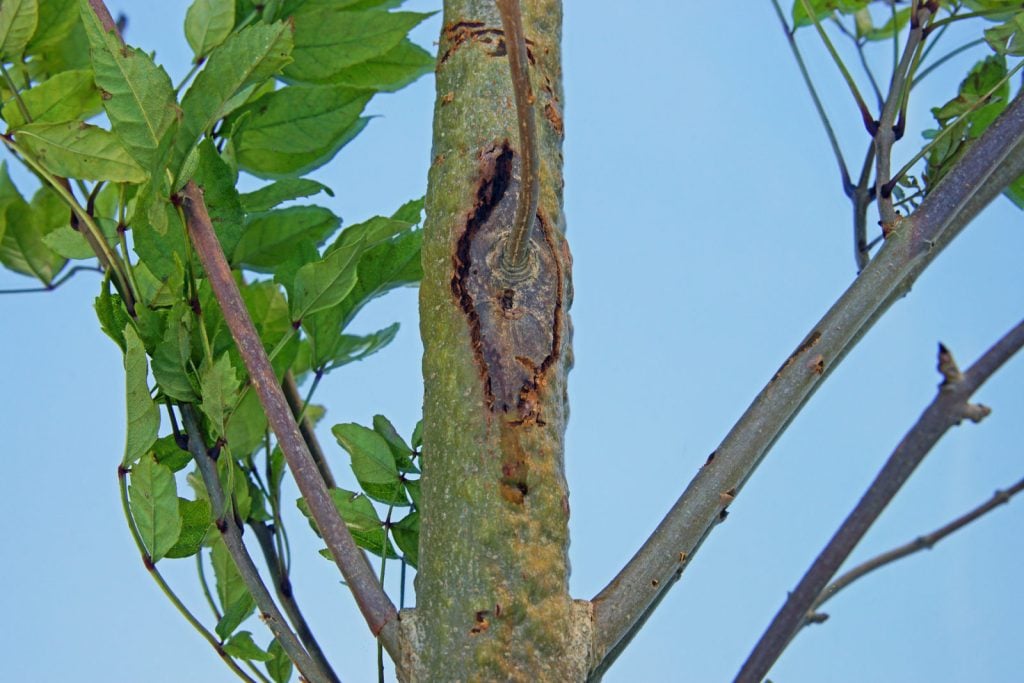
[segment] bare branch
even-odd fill
[[[805,624],[824,622],[829,616],[819,612],[821,606],[845,588],[864,576],[895,561],[924,550],[929,550],[948,536],[965,527],[995,509],[1009,502],[1012,497],[1024,490],[1024,478],[1007,489],[997,491],[985,502],[936,530],[918,537],[907,543],[880,554],[856,566],[831,583],[817,598],[807,615]]]
[[[940,346],[939,369],[944,378],[937,396],[896,448],[854,509],[812,564],[759,641],[738,674],[736,682],[757,683],[761,681],[804,622],[808,613],[834,574],[945,432],[966,418],[973,419],[968,400],[983,383],[1024,345],[1024,320],[993,345],[964,375],[960,374],[945,347]]]
[[[185,405],[181,408],[183,420],[187,433],[188,449],[196,463],[211,501],[215,518],[215,524],[242,579],[260,611],[261,620],[267,625],[301,674],[311,682],[331,682],[337,679],[330,676],[310,656],[289,626],[270,594],[242,539],[240,525],[234,515],[233,507],[226,498],[214,458],[210,454],[202,436],[202,431],[192,406]]]
[[[379,637],[395,661],[401,659],[396,609],[377,581],[369,562],[357,546],[335,506],[323,479],[301,434],[238,289],[210,221],[201,189],[191,180],[183,190],[182,205],[193,246],[206,272],[212,289],[248,371],[252,385],[258,396],[291,471],[323,538],[374,635]]]
[[[1024,97],[1018,95],[924,200],[918,210],[890,232],[881,250],[794,351],[741,417],[638,552],[594,600],[595,624],[595,657],[600,669],[611,664],[619,642],[630,639],[665,591],[671,587],[721,516],[729,496],[735,496],[777,439],[824,379],[894,302],[907,292],[911,285],[951,240],[994,198],[1024,171]]]

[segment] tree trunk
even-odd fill
[[[564,433],[567,417],[566,376],[571,364],[569,306],[571,300],[570,257],[564,238],[560,43],[561,7],[557,0],[525,0],[522,9],[538,125],[541,192],[525,272],[508,274],[499,261],[520,198],[520,140],[503,27],[493,0],[448,0],[445,5],[438,61],[433,153],[426,207],[421,308],[425,384],[422,522],[416,611],[402,617],[413,650],[407,676],[419,681],[569,681],[585,679],[589,652],[589,604],[571,600],[568,591],[568,494],[564,474]]]

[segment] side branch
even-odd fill
[[[794,635],[802,626],[807,614],[838,569],[944,433],[964,419],[979,421],[990,412],[986,407],[968,404],[970,397],[988,378],[1024,345],[1024,320],[994,345],[962,376],[945,347],[940,347],[939,368],[945,378],[935,399],[899,444],[849,516],[812,564],[760,640],[738,674],[736,681],[756,683],[762,680]]]
[[[997,508],[1008,503],[1016,495],[1024,490],[1024,478],[1009,488],[997,491],[985,502],[943,526],[927,534],[920,536],[909,542],[886,551],[854,567],[831,583],[817,598],[808,613],[804,624],[824,622],[829,616],[818,611],[824,604],[838,593],[856,581],[876,570],[900,559],[924,550],[930,549],[950,535],[967,526]]]
[[[763,457],[820,384],[888,308],[904,293],[944,247],[1011,181],[1024,173],[1024,97],[1018,95],[1002,114],[970,148],[913,215],[897,222],[880,251],[794,351],[742,416],[639,551],[594,599],[595,623],[595,653],[600,665],[597,672],[608,666],[667,589],[678,579],[684,568]]]
[[[373,634],[379,638],[397,662],[400,658],[396,608],[384,592],[364,554],[359,550],[331,498],[327,487],[305,443],[239,292],[214,231],[199,187],[191,180],[183,190],[182,203],[192,244],[203,266],[261,403],[291,471],[323,538],[353,595]]]
[[[193,409],[189,406],[182,406],[182,414],[188,437],[188,448],[196,463],[212,503],[217,527],[232,559],[249,592],[260,610],[261,619],[269,628],[304,678],[317,682],[329,683],[337,679],[320,665],[325,663],[315,662],[300,642],[271,596],[242,539],[241,528],[235,519],[233,511],[225,495],[214,458],[209,453],[202,437],[202,432]]]

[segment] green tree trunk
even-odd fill
[[[504,274],[498,258],[513,221],[520,192],[520,145],[512,85],[501,21],[493,0],[449,0],[445,5],[437,71],[437,100],[423,252],[424,276],[421,291],[421,330],[424,343],[425,403],[421,549],[415,614],[408,623],[414,651],[410,677],[424,681],[572,681],[585,677],[589,621],[587,603],[574,604],[568,593],[568,495],[564,474],[563,441],[567,416],[566,377],[571,365],[569,307],[571,299],[570,256],[564,239],[560,41],[561,7],[557,0],[527,0],[522,7],[539,132],[540,196],[526,273]]]

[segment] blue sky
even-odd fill
[[[572,515],[572,594],[591,598],[628,559],[777,367],[854,277],[850,216],[831,155],[769,2],[729,3],[570,1],[565,3],[566,207],[574,265],[575,368],[569,378],[572,415],[566,443]],[[3,553],[4,679],[35,681],[231,681],[231,674],[163,598],[140,564],[121,517],[115,473],[123,446],[123,382],[120,352],[100,333],[90,306],[99,282],[85,274],[53,294],[0,297],[5,477],[0,513]],[[609,681],[728,681],[801,574],[861,494],[885,458],[934,395],[936,342],[942,340],[965,367],[1021,318],[1022,214],[1001,198],[953,244],[840,366],[781,438],[659,610],[605,679]],[[772,673],[777,682],[1013,680],[1024,665],[1019,614],[1024,611],[1022,501],[1012,503],[935,548],[866,579],[829,603],[830,622],[801,633]],[[861,560],[940,525],[1022,477],[1024,359],[1016,358],[975,397],[995,410],[982,425],[963,425],[946,436],[854,555]],[[396,95],[378,97],[368,109],[379,117],[317,177],[336,190],[330,207],[351,224],[423,194],[429,160],[433,81],[428,77]],[[384,413],[404,432],[412,430],[422,406],[415,289],[390,294],[367,308],[354,323],[363,332],[400,320],[399,339],[383,353],[326,378],[315,399],[328,408],[323,441],[333,445],[327,426]],[[318,543],[295,518],[297,594],[344,681],[375,681],[375,648],[333,566],[315,554]],[[191,58],[180,28],[188,3],[177,0],[153,5],[111,1],[111,10],[129,14],[128,42],[151,50],[177,81]],[[850,163],[860,164],[867,139],[848,95],[811,32],[799,34]],[[977,52],[927,80],[911,105],[911,126],[900,159],[916,151],[919,130],[931,124],[928,108],[948,100]],[[204,609],[190,561],[164,561],[160,567],[198,614]],[[431,47],[440,28],[437,16],[414,34],[419,43]],[[438,1],[409,0],[408,9],[436,10]],[[3,272],[0,287],[24,286],[23,278]],[[344,452],[332,446],[335,472],[346,471]],[[258,643],[268,639],[254,623]]]

